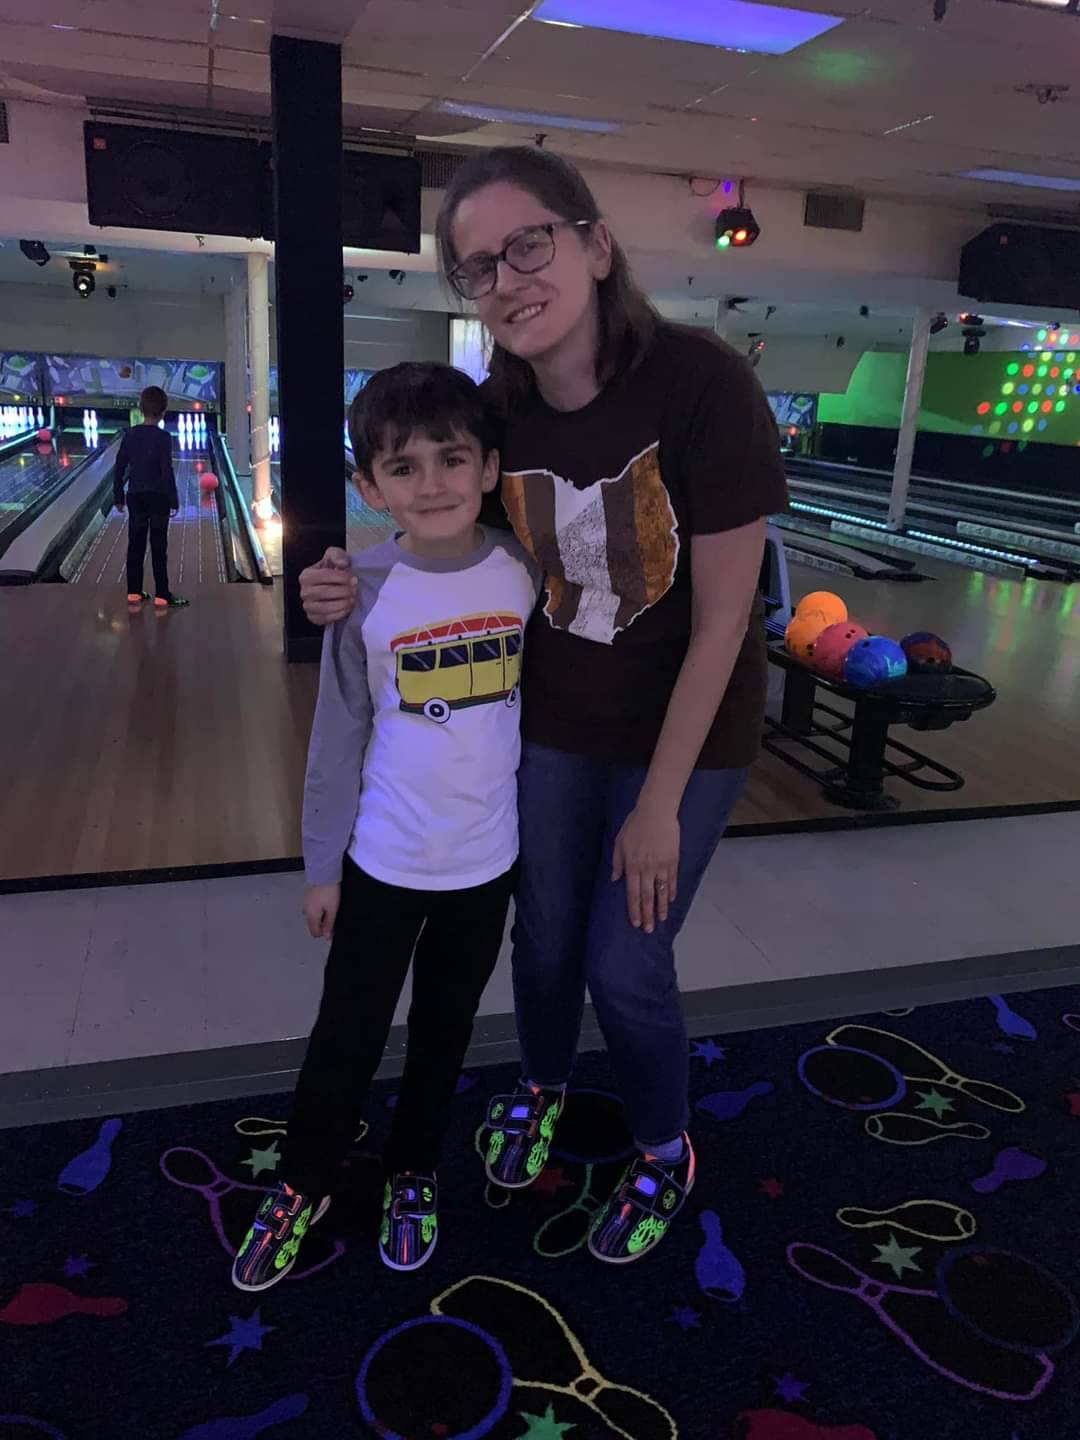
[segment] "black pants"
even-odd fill
[[[476,1012],[499,955],[514,878],[512,871],[485,885],[453,892],[414,891],[383,884],[367,875],[345,857],[340,908],[326,968],[321,1005],[294,1096],[281,1175],[293,1187],[318,1197],[327,1193],[357,1131],[373,1077],[383,1055],[398,999],[412,961],[413,987],[405,1065],[386,1154],[387,1170],[431,1171],[436,1164],[460,1070],[471,1036]]]
[[[169,497],[151,493],[143,494],[128,494],[129,528],[127,559],[127,586],[129,595],[142,593],[146,542],[149,535],[156,595],[165,600],[170,596],[167,560],[167,539],[170,509]]]

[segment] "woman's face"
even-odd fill
[[[554,231],[555,258],[546,268],[531,274],[519,274],[504,262],[498,265],[495,289],[476,301],[478,315],[499,345],[524,360],[536,362],[557,349],[590,319],[595,302],[596,284],[609,273],[611,261],[610,235],[602,221],[585,230],[559,228]],[[459,205],[452,229],[453,248],[460,261],[479,255],[498,255],[516,233],[528,227],[552,223],[560,225],[564,217],[546,207],[527,191],[504,181],[477,190]]]

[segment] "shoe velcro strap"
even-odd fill
[[[486,1121],[488,1128],[500,1130],[512,1135],[526,1135],[535,1132],[541,1118],[544,1102],[542,1093],[534,1095],[519,1093],[515,1095],[494,1096],[489,1104]]]
[[[631,1204],[643,1213],[667,1220],[679,1212],[687,1198],[687,1191],[667,1170],[647,1160],[640,1160],[632,1166],[620,1188],[619,1202]]]
[[[392,1211],[398,1215],[422,1216],[436,1213],[436,1186],[430,1177],[419,1176],[407,1178],[397,1176],[393,1186]]]

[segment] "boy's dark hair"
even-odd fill
[[[147,386],[141,393],[139,401],[139,408],[145,420],[157,421],[163,418],[168,408],[168,401],[166,393],[160,386]]]
[[[446,364],[429,362],[406,362],[377,372],[353,398],[347,422],[356,468],[371,482],[375,455],[382,450],[398,451],[404,447],[412,434],[419,431],[436,443],[445,443],[459,436],[469,436],[479,442],[485,459],[499,444],[495,414],[484,392],[468,375]]]
[[[530,194],[546,208],[566,220],[596,223],[602,218],[597,201],[582,174],[571,162],[546,149],[529,146],[491,148],[469,158],[455,173],[446,190],[436,223],[436,242],[444,276],[463,259],[454,249],[452,231],[459,207],[468,197],[492,184],[507,183]],[[597,285],[600,331],[596,370],[601,385],[634,369],[647,354],[661,321],[646,294],[636,285],[625,252],[613,237],[610,274]],[[504,414],[535,394],[535,380],[529,363],[494,344],[490,364],[490,387],[494,404]],[[560,243],[577,243],[581,240],[560,239]]]

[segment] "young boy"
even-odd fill
[[[146,543],[149,536],[156,595],[154,605],[160,608],[187,606],[188,602],[170,591],[168,578],[167,543],[169,518],[179,510],[179,502],[172,462],[171,439],[159,425],[167,410],[167,396],[159,386],[149,386],[142,391],[139,404],[144,423],[127,431],[121,442],[114,470],[114,498],[117,511],[125,510],[125,485],[129,524],[127,563],[128,602],[138,605],[151,597],[142,589]]]
[[[392,1270],[415,1270],[429,1259],[437,1239],[437,1158],[478,1005],[501,948],[517,852],[516,773],[520,756],[518,693],[523,633],[539,587],[516,541],[477,525],[483,497],[497,485],[499,459],[492,416],[474,381],[445,365],[410,363],[376,374],[354,401],[348,419],[360,493],[370,506],[391,512],[400,534],[351,558],[359,594],[353,614],[326,631],[304,796],[305,917],[312,937],[332,937],[320,1008],[294,1098],[280,1181],[263,1201],[233,1266],[233,1282],[243,1290],[264,1290],[288,1274],[308,1228],[324,1214],[385,1046],[410,961],[414,978],[405,1066],[385,1159],[387,1178],[379,1251]]]

